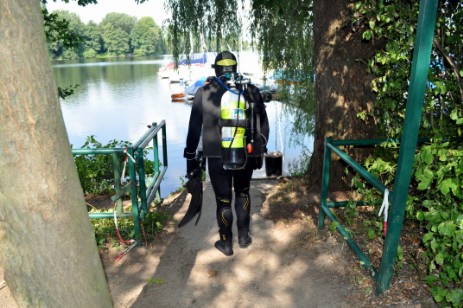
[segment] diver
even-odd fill
[[[215,243],[215,247],[227,256],[233,255],[233,243],[232,226],[234,218],[232,207],[232,186],[234,190],[234,205],[238,234],[238,243],[241,248],[246,248],[253,242],[250,233],[250,213],[251,203],[249,191],[253,170],[261,168],[269,134],[269,124],[262,96],[258,88],[237,72],[237,61],[235,55],[228,51],[218,53],[212,66],[215,70],[215,76],[209,77],[206,84],[198,89],[194,97],[191,111],[184,155],[187,161],[187,175],[192,173],[200,167],[197,158],[198,144],[202,136],[202,155],[207,158],[207,168],[216,199],[216,215],[220,239]]]

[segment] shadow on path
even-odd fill
[[[342,276],[342,254],[337,243],[333,243],[333,247],[321,251],[318,247],[307,247],[296,240],[302,229],[289,229],[284,226],[276,226],[272,221],[264,219],[261,212],[267,196],[277,180],[259,180],[251,182],[252,221],[251,230],[254,243],[246,249],[240,249],[237,244],[235,226],[234,256],[226,257],[214,248],[214,243],[218,238],[218,230],[215,218],[215,200],[211,185],[207,182],[204,194],[203,213],[200,221],[196,227],[193,222],[181,229],[177,229],[160,258],[153,275],[130,307],[341,307],[346,306],[344,301],[349,292],[347,283]],[[186,210],[187,202],[175,217],[179,221]]]

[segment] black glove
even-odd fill
[[[191,159],[188,159],[186,160],[187,164],[187,177],[189,178],[193,176],[196,172],[196,171],[200,169],[200,166],[198,160],[195,158]]]

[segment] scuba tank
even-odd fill
[[[233,83],[223,95],[221,99],[221,142],[222,148],[223,168],[226,170],[237,170],[245,167],[247,158],[246,151],[246,102],[241,92],[240,92]]]

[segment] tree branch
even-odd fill
[[[447,54],[442,46],[434,36],[433,43],[434,45],[437,49],[439,51],[450,66],[457,79],[460,96],[460,97],[463,102],[463,81],[460,77],[459,72],[460,70],[457,63],[455,63],[451,57]]]

